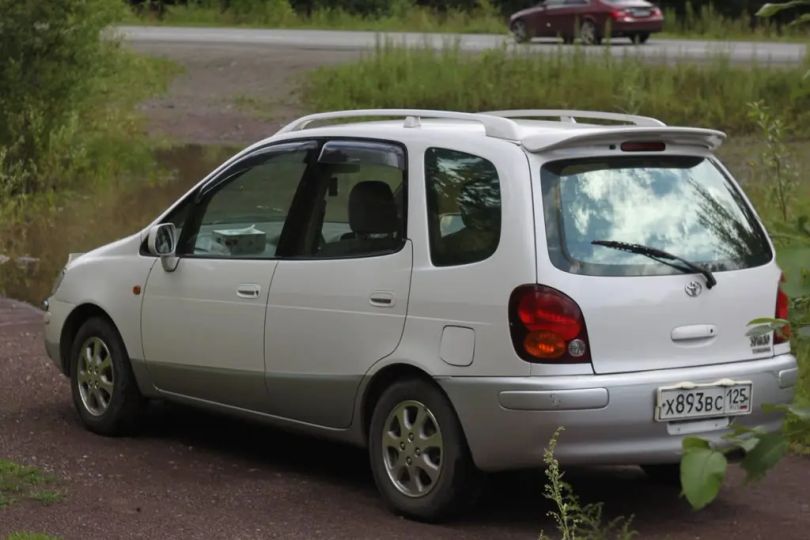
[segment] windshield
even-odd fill
[[[541,171],[541,176],[549,254],[553,264],[564,271],[589,275],[658,275],[678,273],[676,269],[639,254],[609,248],[591,243],[602,240],[639,244],[665,251],[713,271],[734,270],[767,264],[773,257],[765,235],[744,199],[712,160],[700,157],[664,156],[634,156],[564,160],[546,164]]]

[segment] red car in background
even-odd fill
[[[517,42],[526,42],[535,37],[561,37],[567,44],[572,42],[578,36],[583,44],[599,44],[604,37],[627,37],[636,43],[646,43],[651,33],[662,31],[663,15],[659,8],[644,0],[547,0],[535,6],[515,13],[510,17],[510,29]]]

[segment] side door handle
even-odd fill
[[[384,291],[376,291],[371,294],[369,301],[371,305],[378,307],[384,307],[389,308],[395,306],[395,298],[393,293]]]
[[[253,299],[258,298],[260,294],[261,288],[258,284],[240,284],[237,288],[236,293],[240,298]]]

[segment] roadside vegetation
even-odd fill
[[[16,532],[9,534],[6,538],[6,540],[59,540],[59,537],[52,536],[45,534],[29,532]]]
[[[513,53],[503,48],[472,55],[451,46],[437,52],[429,48],[405,48],[382,43],[376,49],[358,62],[315,70],[308,78],[303,89],[303,100],[310,110],[324,110],[402,106],[470,111],[536,108],[565,108],[616,111],[651,115],[673,125],[694,125],[723,129],[737,135],[757,132],[756,122],[748,113],[747,103],[765,99],[774,114],[785,119],[787,129],[796,136],[810,136],[810,86],[801,79],[805,69],[800,66],[775,69],[754,65],[737,65],[720,56],[701,64],[685,62],[645,62],[630,55],[616,58],[606,51],[603,55],[589,55],[582,49],[539,55]]]
[[[60,501],[63,495],[55,486],[56,482],[54,478],[34,467],[25,466],[0,458],[0,511],[4,507],[14,503],[26,500],[36,501],[45,504],[49,504]]]
[[[145,24],[208,26],[235,26],[312,29],[506,34],[508,18],[511,13],[537,4],[532,0],[316,0],[132,0],[133,9],[124,21]],[[810,36],[807,31],[771,21],[756,21],[747,10],[758,2],[721,1],[711,2],[696,0],[689,2],[664,0],[656,3],[665,7],[665,36],[708,39],[807,40]]]
[[[147,97],[162,90],[176,69],[168,62],[140,56],[125,50],[112,39],[98,39],[103,30],[126,13],[126,6],[114,0],[86,0],[66,3],[59,0],[39,0],[35,2],[0,0],[0,13],[4,14],[0,32],[0,48],[5,56],[0,68],[0,253],[3,270],[0,274],[0,295],[9,280],[18,280],[27,270],[28,264],[11,264],[7,258],[26,254],[18,252],[30,223],[47,221],[51,210],[90,186],[99,187],[137,173],[143,176],[153,163],[150,147],[143,135],[136,105]]]

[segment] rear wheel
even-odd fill
[[[511,24],[510,29],[517,43],[524,43],[529,41],[530,37],[527,25],[524,20],[518,19]]]
[[[383,392],[374,409],[369,432],[370,461],[376,485],[387,504],[396,512],[415,519],[433,521],[452,515],[472,503],[480,489],[480,473],[473,464],[460,423],[447,398],[433,384],[417,379],[410,379],[395,383]]]
[[[74,340],[71,350],[71,386],[74,405],[84,425],[91,431],[105,435],[117,435],[130,430],[134,425],[143,403],[143,399],[137,387],[124,345],[117,331],[111,323],[101,318],[91,318],[81,326]]]
[[[631,40],[636,44],[643,44],[647,42],[651,34],[647,33],[639,33],[631,36]]]
[[[585,20],[580,27],[580,40],[585,45],[596,45],[600,44],[602,39],[595,24],[589,20]]]
[[[650,479],[657,483],[659,483],[674,486],[680,486],[680,463],[675,463],[673,464],[664,464],[644,465],[640,466]]]

